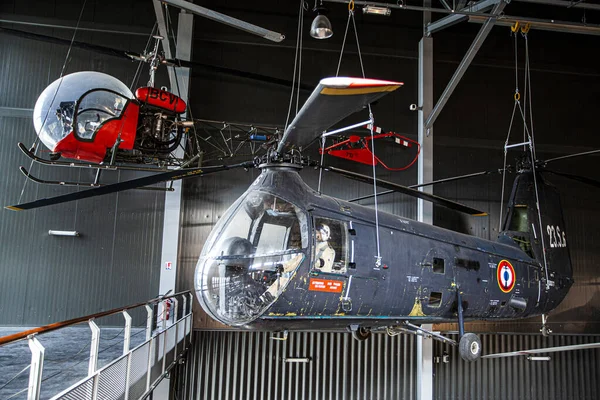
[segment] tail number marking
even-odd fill
[[[566,239],[565,232],[561,230],[558,226],[547,225],[547,232],[549,236],[550,242],[550,247],[553,248],[566,247],[567,245]]]

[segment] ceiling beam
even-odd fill
[[[464,74],[470,65],[472,61],[493,27],[498,16],[503,10],[507,3],[503,0],[496,4],[485,22],[478,33],[472,44],[466,53],[450,81],[425,123],[425,128],[430,128],[438,117],[441,111],[452,94]]]
[[[451,26],[460,22],[468,20],[469,16],[464,14],[459,13],[462,11],[475,12],[483,12],[487,11],[501,0],[483,0],[471,5],[466,9],[461,9],[458,13],[452,14],[430,23],[426,25],[425,32],[427,36],[429,36],[436,32],[445,28]],[[483,19],[484,17],[480,17]]]

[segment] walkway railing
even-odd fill
[[[27,400],[38,400],[40,396],[45,349],[38,339],[39,335],[87,321],[92,333],[87,377],[51,398],[54,399],[87,399],[91,400],[102,399],[140,399],[147,396],[176,364],[191,344],[193,295],[189,290],[172,295],[160,297],[146,302],[35,328],[0,338],[0,346],[27,339],[31,353],[31,362],[29,368],[29,383],[27,389]],[[98,370],[98,358],[100,339],[100,329],[95,321],[99,318],[121,313],[124,318],[123,355]],[[145,342],[130,350],[132,319],[128,311],[140,307],[145,307],[147,313]],[[154,306],[157,307],[160,324],[155,324]]]

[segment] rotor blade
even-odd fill
[[[207,71],[221,73],[228,75],[255,80],[267,83],[279,85],[288,88],[292,88],[294,82],[287,80],[239,70],[230,68],[201,63],[193,61],[189,61],[177,59],[167,59],[162,62],[166,65],[189,68],[199,68]],[[312,91],[313,85],[299,84],[300,89],[304,91]]]
[[[544,172],[548,172],[553,174],[567,178],[583,183],[593,186],[597,188],[600,188],[600,181],[576,175],[569,174],[550,170],[546,169],[541,170]]]
[[[176,59],[167,59],[162,62],[167,65],[191,68],[201,68],[208,71],[221,73],[238,77],[274,84],[281,85],[289,88],[293,88],[293,83],[287,80],[234,69],[196,62]],[[77,41],[73,41],[72,46],[80,48],[98,53],[130,60],[145,60],[144,56],[138,53],[115,49],[103,46]],[[24,38],[69,46],[72,44],[70,40],[7,28],[0,27],[0,32]],[[300,89],[307,91],[311,90],[313,86],[307,85],[300,85]]]
[[[591,150],[593,151],[588,151],[574,154],[557,157],[545,160],[542,161],[543,164],[546,164],[550,162],[559,160],[564,159],[582,156],[594,154],[600,152],[600,150]]]
[[[500,358],[518,356],[546,353],[566,351],[580,350],[587,349],[600,348],[600,343],[590,343],[584,344],[562,346],[546,348],[526,350],[510,352],[500,353],[491,354],[482,356],[481,358]]]
[[[6,33],[11,35],[55,44],[70,45],[99,53],[122,58],[126,58],[130,60],[134,59],[141,56],[138,54],[115,49],[103,46],[76,41],[71,42],[71,40],[63,39],[50,36],[32,33],[8,28],[0,27],[0,32]]]
[[[157,174],[113,184],[54,197],[41,199],[31,202],[4,207],[16,211],[26,210],[88,198],[117,192],[163,182],[178,180],[190,177],[200,176],[229,169],[240,168],[250,168],[254,166],[254,162],[246,162],[228,166],[227,165],[199,168],[191,168],[175,170]]]
[[[496,170],[484,171],[470,174],[447,178],[442,179],[426,183],[407,186],[408,188],[415,189],[428,186],[434,185],[440,183],[445,183],[465,179],[473,177],[491,174],[496,173],[502,173],[503,169],[498,169]],[[375,196],[374,194],[371,194],[348,200],[346,201],[353,202],[371,198]],[[384,192],[376,194],[379,196],[396,192],[393,190],[389,190]],[[506,170],[510,170],[510,166],[507,166]]]
[[[291,148],[302,148],[321,135],[325,130],[346,117],[364,108],[381,97],[403,85],[401,82],[396,82],[361,78],[333,77],[321,80],[308,99],[286,130],[278,147],[278,152],[282,153]]]
[[[419,191],[411,188],[393,183],[385,180],[377,179],[376,184],[381,187],[432,202],[434,204],[475,216],[486,216],[487,213],[447,199],[424,192]],[[356,173],[334,167],[322,167],[326,170],[338,173],[348,178],[368,183],[373,183],[373,178],[369,176]]]

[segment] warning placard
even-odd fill
[[[309,290],[316,291],[320,291],[338,293],[342,292],[343,286],[343,281],[331,280],[318,279],[310,278]]]

